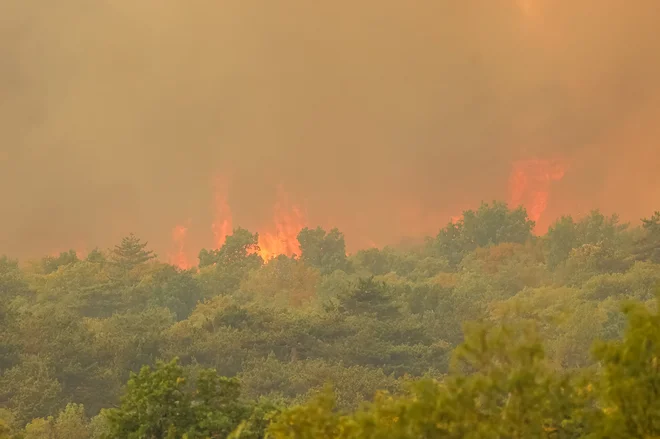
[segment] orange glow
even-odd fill
[[[83,260],[87,257],[88,253],[87,249],[87,245],[83,243],[80,243],[73,248],[54,250],[49,253],[49,256],[55,258],[59,257],[63,253],[67,253],[72,250],[75,252],[76,256],[79,260]]]
[[[459,214],[461,215],[455,215],[450,217],[450,221],[452,224],[456,224],[457,223],[463,219],[463,214]]]
[[[530,18],[538,16],[540,12],[539,9],[540,7],[537,1],[533,0],[516,0],[517,5],[522,13],[526,18]]]
[[[82,260],[86,258],[88,254],[88,251],[85,249],[87,248],[85,244],[77,246],[75,251],[78,258],[78,259]]]
[[[224,243],[227,236],[232,234],[233,229],[232,222],[232,212],[228,202],[228,194],[229,186],[226,178],[219,176],[214,179],[213,185],[214,187],[214,217],[212,225],[212,228],[215,239],[215,248],[220,248]]]
[[[182,225],[177,225],[172,231],[172,239],[176,247],[175,253],[169,256],[169,262],[173,265],[185,270],[190,268],[192,265],[189,260],[185,252],[185,245],[188,229],[188,228]]]
[[[278,194],[277,201],[274,207],[274,218],[275,226],[273,231],[259,232],[259,254],[265,262],[279,255],[288,255],[286,256],[300,255],[300,249],[297,237],[298,233],[306,226],[306,221],[305,216],[300,207],[290,203],[288,195],[281,186],[278,189]]]
[[[562,160],[530,159],[514,162],[509,180],[509,204],[513,208],[523,205],[526,209],[530,219],[536,222],[538,231],[538,223],[547,207],[552,183],[561,180],[564,176],[568,165]]]

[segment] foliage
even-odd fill
[[[143,367],[138,374],[133,374],[129,380],[120,407],[106,412],[109,425],[108,437],[139,438],[174,438],[185,437],[190,439],[212,437],[225,437],[237,427],[242,420],[249,417],[251,407],[239,401],[240,389],[236,380],[220,377],[212,370],[202,370],[193,382],[176,360],[166,363],[158,363],[154,369],[147,366]]]
[[[535,223],[529,219],[525,210],[521,207],[514,210],[508,209],[505,203],[495,202],[491,205],[484,203],[475,211],[471,210],[464,211],[461,219],[456,222],[449,223],[445,228],[440,231],[435,240],[433,246],[438,255],[445,257],[453,266],[458,265],[465,255],[478,248],[507,242],[514,243],[524,243],[532,237],[531,231]]]
[[[128,236],[123,238],[120,244],[115,246],[111,253],[111,264],[123,271],[129,271],[140,265],[145,263],[157,257],[151,250],[146,249],[148,242],[141,242],[140,239],[133,234]]]
[[[347,256],[343,236],[338,230],[304,229],[298,236],[302,255],[261,260],[257,235],[238,227],[220,249],[200,251],[199,266],[186,271],[158,261],[145,243],[131,234],[110,250],[95,250],[83,259],[72,251],[24,263],[0,256],[0,437],[190,437],[260,438],[268,428],[272,437],[507,437],[657,437],[656,368],[658,324],[654,291],[660,282],[660,264],[655,254],[660,242],[660,213],[632,228],[596,211],[581,219],[562,218],[543,236],[535,237],[526,211],[495,202],[470,211],[419,246],[366,249]],[[592,356],[589,348],[597,339],[598,347]],[[621,303],[634,301],[622,314]]]
[[[649,219],[642,219],[644,235],[636,242],[636,246],[634,253],[636,259],[650,261],[654,263],[660,263],[660,211],[656,211]]]
[[[309,266],[317,268],[324,274],[331,273],[336,270],[345,270],[347,267],[346,252],[344,236],[338,229],[334,228],[327,233],[320,226],[315,229],[303,228],[299,233],[297,237],[300,244],[301,252],[301,261]]]

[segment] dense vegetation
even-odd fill
[[[6,257],[0,258],[0,438],[202,438],[211,437],[258,438],[268,434],[276,438],[513,438],[542,437],[647,438],[660,436],[660,322],[655,293],[660,280],[660,212],[633,228],[596,211],[581,219],[561,218],[540,238],[532,234],[533,225],[525,211],[496,203],[465,212],[463,220],[449,225],[415,249],[367,249],[346,257],[343,235],[338,230],[304,229],[299,234],[301,255],[292,258],[281,256],[265,264],[254,250],[259,239],[247,230],[237,228],[221,249],[200,251],[198,268],[185,271],[158,261],[145,243],[131,234],[109,251],[94,251],[81,260],[74,251],[21,264]]]

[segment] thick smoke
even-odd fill
[[[306,1],[60,0],[56,2],[2,0],[0,12],[0,253],[31,256],[82,245],[106,247],[133,230],[163,253],[170,246],[172,227],[186,222],[190,247],[212,246],[213,179],[218,173],[230,177],[229,202],[236,224],[256,230],[270,221],[279,183],[305,208],[311,225],[338,226],[346,232],[349,247],[395,242],[405,236],[435,231],[453,215],[484,200],[507,199],[508,178],[514,161],[531,158],[568,160],[570,167],[561,181],[553,182],[544,220],[598,206],[633,221],[660,207],[660,42],[656,29],[660,19],[658,0],[434,0],[411,2],[388,0],[314,2]]]

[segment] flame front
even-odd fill
[[[220,248],[224,243],[227,236],[232,234],[233,229],[232,222],[232,212],[228,202],[228,190],[229,186],[226,178],[219,176],[214,179],[214,219],[212,224],[212,228],[215,239],[215,248]]]
[[[541,218],[547,207],[551,187],[552,183],[560,180],[564,177],[567,167],[566,163],[561,160],[529,159],[514,162],[509,180],[510,200],[510,206],[516,207],[521,205],[525,207],[531,220],[535,221],[538,228],[538,222]]]
[[[185,245],[188,229],[188,228],[182,225],[177,225],[172,231],[172,239],[176,247],[175,253],[171,254],[168,261],[173,265],[185,270],[189,269],[192,265],[189,260],[185,252]]]
[[[294,255],[300,255],[300,247],[297,238],[298,233],[306,226],[306,221],[305,216],[299,206],[290,204],[288,195],[281,186],[278,189],[277,201],[274,207],[274,231],[259,232],[259,254],[265,262],[279,255],[285,255],[290,257]]]

